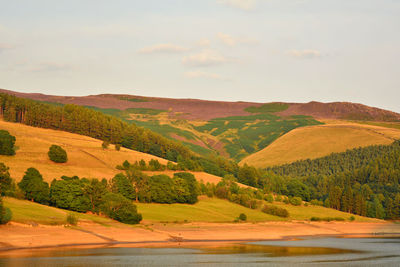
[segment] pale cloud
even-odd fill
[[[250,10],[254,8],[257,2],[256,0],[217,0],[217,3],[225,5],[231,7],[238,8],[244,10]]]
[[[188,78],[194,79],[195,78],[202,78],[218,80],[225,80],[221,75],[213,73],[198,71],[192,71],[190,72],[185,72],[184,76],[185,75]]]
[[[36,72],[47,72],[60,71],[64,71],[71,70],[72,69],[71,65],[67,64],[60,63],[54,62],[44,62],[33,66],[26,69],[27,71]]]
[[[307,49],[305,50],[291,50],[287,52],[287,54],[293,57],[297,58],[306,59],[310,59],[317,58],[321,57],[321,52],[317,50]]]
[[[234,46],[236,43],[235,39],[231,36],[232,35],[222,33],[218,33],[217,36],[220,40],[222,42],[227,45],[232,46]]]
[[[199,40],[197,44],[200,46],[206,47],[210,46],[211,43],[209,39],[205,38],[200,40]]]
[[[159,44],[147,47],[141,48],[143,49],[138,50],[138,53],[143,54],[162,53],[179,53],[187,51],[188,49],[184,47],[178,45],[167,43],[165,44]]]
[[[0,53],[4,52],[3,51],[15,48],[16,47],[10,44],[4,43],[0,43]]]
[[[187,66],[205,67],[210,66],[217,65],[229,62],[230,60],[225,57],[218,52],[219,51],[212,50],[206,49],[208,50],[204,50],[199,53],[186,56],[182,59],[182,63]]]
[[[259,41],[255,39],[248,38],[242,37],[234,37],[228,34],[220,32],[220,33],[217,34],[217,38],[224,44],[230,46],[234,46],[237,44],[255,45],[259,43]]]

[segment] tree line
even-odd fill
[[[172,141],[161,136],[151,131],[123,121],[119,119],[88,108],[70,104],[64,105],[55,105],[17,97],[0,92],[0,114],[5,121],[21,123],[31,126],[60,130],[92,137],[98,139],[121,145],[127,148],[165,158],[172,161],[177,161],[178,156],[189,158],[192,154],[187,148],[177,142]]]
[[[400,219],[400,141],[396,141],[389,145],[378,145],[354,149],[341,153],[335,153],[325,157],[312,160],[304,160],[280,166],[272,167],[267,170],[270,177],[268,185],[276,191],[294,194],[301,197],[305,200],[312,199],[328,207],[343,211],[365,216],[383,219]],[[293,183],[297,184],[293,192]]]
[[[172,178],[166,175],[160,175],[148,176],[135,168],[134,164],[130,164],[122,170],[125,171],[116,175],[109,182],[105,179],[99,180],[95,178],[91,179],[84,178],[63,176],[59,179],[54,179],[50,185],[44,181],[40,172],[34,168],[28,168],[20,182],[16,184],[14,180],[10,177],[9,168],[0,162],[0,191],[1,195],[11,196],[21,198],[42,204],[73,211],[85,213],[89,211],[97,214],[102,213],[109,217],[125,223],[138,223],[142,218],[136,209],[136,205],[133,204],[133,200],[150,203],[184,203],[193,204],[198,201],[199,186],[195,178],[191,173],[181,172],[175,173]],[[0,206],[0,214],[3,218],[7,210]]]

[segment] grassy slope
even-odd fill
[[[0,120],[0,129],[7,130],[16,137],[16,145],[18,148],[15,156],[6,156],[0,155],[0,161],[10,167],[10,173],[12,177],[18,181],[23,177],[25,171],[30,167],[35,167],[40,171],[46,181],[50,182],[55,178],[59,178],[63,175],[71,176],[76,175],[80,177],[95,178],[111,178],[120,171],[114,168],[126,160],[133,162],[143,159],[148,162],[151,159],[158,159],[163,165],[168,162],[164,159],[147,154],[122,148],[117,152],[112,144],[106,151],[101,148],[102,141],[76,134],[53,130],[33,127],[15,123],[5,122]],[[68,162],[64,164],[58,164],[49,160],[47,154],[49,148],[51,144],[56,144],[62,146],[68,152]],[[194,173],[199,180],[203,179],[206,182],[211,182],[218,183],[221,178],[204,173]]]
[[[178,118],[173,112],[158,112],[157,110],[145,109],[146,113],[136,111],[135,109],[129,109],[122,111],[110,109],[102,109],[96,108],[96,110],[118,117],[126,121],[130,121],[142,127],[147,128],[168,138],[180,141],[194,152],[200,155],[207,155],[216,153],[226,157],[229,157],[237,161],[252,153],[264,148],[280,136],[293,129],[303,126],[321,124],[309,116],[294,116],[282,118],[271,113],[278,111],[282,111],[288,107],[284,104],[275,103],[264,105],[258,108],[252,106],[248,111],[258,113],[245,116],[236,116],[216,118],[198,125],[198,121],[192,121]]]
[[[332,209],[318,206],[294,206],[278,202],[273,204],[287,209],[290,214],[290,218],[282,218],[266,214],[259,210],[254,210],[223,200],[215,198],[206,198],[202,197],[200,201],[195,205],[181,204],[148,204],[138,203],[138,210],[143,216],[144,220],[155,221],[166,221],[170,222],[179,221],[196,221],[219,222],[227,222],[232,221],[237,218],[240,213],[245,213],[249,221],[253,222],[268,221],[299,220],[308,220],[312,217],[340,217],[347,220],[352,214],[346,213]],[[357,221],[373,222],[378,220],[353,215]]]
[[[12,221],[22,223],[28,223],[35,222],[40,224],[51,225],[58,225],[66,223],[66,218],[67,214],[72,213],[76,215],[81,221],[90,221],[98,223],[104,225],[108,225],[115,222],[113,220],[106,218],[94,215],[78,213],[60,209],[43,205],[25,200],[21,200],[7,197],[3,199],[5,207],[11,208],[12,214]]]
[[[336,121],[327,121],[327,125],[305,127],[296,129],[288,133],[281,137],[264,149],[247,157],[241,161],[241,165],[245,163],[258,167],[264,167],[293,162],[298,160],[310,158],[311,159],[328,155],[334,152],[342,152],[354,148],[378,144],[389,144],[400,137],[400,130],[377,126],[367,125],[362,125],[353,123]]]
[[[138,210],[142,214],[145,221],[162,222],[182,222],[186,220],[193,222],[232,222],[238,217],[240,213],[245,213],[249,221],[253,222],[272,221],[295,220],[308,220],[312,217],[341,217],[347,220],[352,215],[350,214],[318,206],[298,207],[276,202],[273,204],[288,209],[291,216],[287,219],[285,219],[263,213],[259,210],[253,210],[221,199],[201,197],[200,201],[194,205],[184,204],[145,204],[141,203],[137,204]],[[60,225],[66,223],[66,217],[68,213],[74,213],[82,221],[89,221],[108,226],[115,226],[116,222],[104,217],[93,215],[77,213],[55,208],[24,200],[20,200],[12,198],[4,198],[4,202],[5,206],[10,208],[13,214],[12,221],[22,223],[30,223],[34,222],[47,225]],[[379,220],[361,217],[354,215],[357,221],[373,222]]]

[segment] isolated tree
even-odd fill
[[[57,163],[64,163],[68,160],[66,151],[61,147],[57,145],[53,145],[49,148],[48,155],[50,160]]]
[[[37,169],[33,168],[29,168],[25,173],[24,177],[22,179],[18,184],[19,187],[23,192],[26,199],[37,202],[43,204],[48,204],[49,200],[49,187],[48,183],[43,181],[43,177]]]
[[[4,130],[0,130],[0,155],[15,155],[15,150],[14,146],[16,139],[14,136],[10,135],[10,134],[8,131]]]
[[[120,151],[121,147],[121,145],[120,144],[116,144],[115,147],[115,148],[116,151]]]

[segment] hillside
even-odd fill
[[[49,103],[66,104],[75,104],[88,107],[119,118],[126,122],[133,123],[158,133],[169,139],[178,141],[197,154],[202,156],[217,155],[232,159],[238,162],[248,156],[264,149],[278,138],[291,131],[300,127],[318,125],[322,119],[340,119],[370,121],[400,121],[400,114],[389,111],[354,103],[343,102],[325,103],[316,102],[304,103],[259,103],[212,101],[192,99],[179,99],[108,94],[74,97],[22,93],[5,90],[0,90],[5,93]],[[341,148],[336,148],[332,151],[341,151]],[[374,143],[380,143],[379,139]]]
[[[131,108],[137,108],[152,109],[168,111],[169,115],[178,116],[183,119],[194,120],[209,120],[217,118],[232,116],[245,116],[253,113],[246,110],[250,107],[259,107],[266,103],[242,102],[213,101],[194,99],[181,99],[150,97],[131,95],[123,95],[107,94],[84,96],[55,96],[36,93],[23,93],[0,89],[1,92],[40,101],[64,104],[75,104],[83,106],[90,106],[105,109],[112,109],[125,110]],[[393,112],[356,103],[342,102],[324,103],[312,101],[308,103],[285,103],[289,106],[287,109],[278,113],[278,115],[286,116],[299,115],[312,116],[316,118],[369,120],[373,121],[400,120],[400,114]]]
[[[270,145],[262,150],[251,155],[242,160],[240,164],[247,164],[262,168],[270,166],[290,163],[299,160],[308,159],[312,159],[325,156],[337,152],[342,152],[354,148],[380,144],[390,144],[395,140],[400,138],[400,129],[389,128],[385,127],[372,125],[353,123],[342,121],[326,121],[326,125],[315,126],[298,128],[286,134],[279,138]]]
[[[85,136],[55,130],[32,127],[17,123],[11,123],[0,120],[0,128],[8,131],[16,137],[16,142],[17,150],[15,156],[6,156],[0,155],[0,161],[10,167],[10,173],[12,177],[18,181],[22,178],[26,170],[30,167],[36,167],[41,173],[45,181],[50,182],[55,178],[59,178],[64,175],[68,176],[72,176],[76,175],[80,177],[93,178],[104,178],[109,179],[119,172],[115,167],[127,159],[130,162],[140,161],[142,159],[147,162],[153,159],[157,159],[161,164],[166,164],[167,160],[143,153],[123,148],[117,152],[112,144],[107,150],[102,149],[102,141]],[[64,164],[58,164],[49,160],[47,154],[49,148],[53,143],[62,146],[68,152],[68,162]],[[213,182],[217,183],[222,178],[204,173],[194,173],[196,177],[205,182]]]
[[[185,204],[158,204],[138,203],[138,212],[142,213],[144,222],[142,223],[155,222],[167,222],[171,223],[176,222],[232,222],[237,218],[240,213],[246,213],[249,222],[255,222],[280,221],[297,220],[308,220],[312,217],[340,217],[347,220],[351,214],[327,208],[316,206],[293,206],[282,203],[276,203],[274,204],[288,209],[291,215],[289,218],[282,218],[264,213],[257,209],[255,210],[238,205],[222,199],[202,197],[199,202],[193,205]],[[13,214],[13,221],[18,223],[29,224],[35,223],[47,225],[61,225],[66,223],[66,214],[72,213],[78,216],[83,226],[88,222],[110,227],[120,227],[124,225],[108,218],[91,214],[84,214],[56,208],[24,200],[20,200],[12,198],[5,198],[4,201],[5,206],[10,208]],[[355,215],[356,221],[365,222],[380,222],[376,219],[363,217]]]

